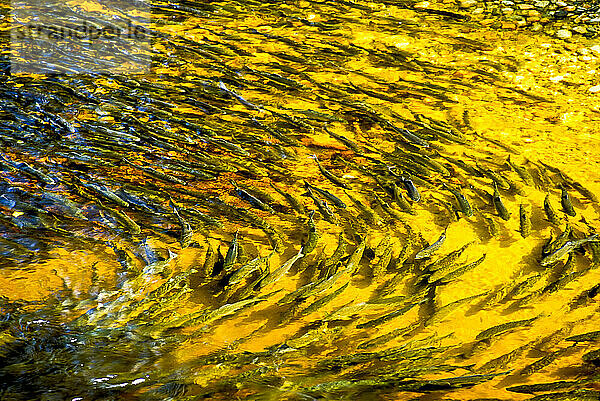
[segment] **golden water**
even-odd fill
[[[369,163],[323,130],[324,122],[312,120],[310,129],[291,130],[302,145],[291,148],[296,157],[275,162],[277,173],[257,161],[262,170],[252,179],[233,173],[223,173],[215,180],[195,182],[188,188],[217,193],[224,202],[246,208],[251,207],[231,192],[230,178],[264,190],[285,205],[285,200],[271,189],[270,182],[298,197],[308,209],[316,209],[311,199],[304,195],[303,179],[336,195],[349,206],[336,225],[314,215],[320,236],[316,250],[260,295],[284,289],[264,301],[206,325],[193,325],[176,333],[192,335],[142,369],[131,368],[129,380],[146,374],[187,384],[187,392],[174,400],[206,394],[212,399],[241,399],[260,396],[266,399],[423,399],[527,399],[532,396],[506,391],[509,386],[593,377],[598,368],[582,362],[582,355],[596,348],[593,343],[578,343],[547,366],[529,375],[520,370],[551,352],[571,346],[565,337],[599,329],[597,298],[570,309],[571,300],[600,281],[599,270],[593,268],[589,251],[574,256],[574,271],[587,271],[558,291],[537,296],[521,308],[510,307],[513,302],[499,302],[504,290],[532,275],[548,271],[540,265],[542,246],[550,236],[556,237],[568,223],[581,235],[599,227],[599,205],[570,190],[577,217],[569,217],[560,210],[560,190],[553,184],[547,190],[527,186],[523,195],[502,194],[511,217],[506,223],[476,194],[491,190],[491,179],[472,177],[458,168],[449,178],[433,171],[429,187],[419,186],[423,199],[412,205],[417,215],[401,214],[412,232],[374,206],[374,180],[335,159],[340,156],[362,166]],[[264,110],[250,110],[234,99],[222,107],[231,113],[206,115],[199,108],[174,101],[170,112],[179,118],[202,123],[226,139],[257,130],[246,125],[248,113],[262,121],[273,122],[277,112],[303,117],[301,110],[321,111],[340,118],[326,127],[358,144],[370,155],[394,151],[395,141],[380,124],[353,117],[327,85],[351,91],[346,97],[366,104],[401,127],[400,117],[413,120],[418,113],[445,122],[464,135],[465,143],[438,142],[440,154],[473,163],[474,157],[517,182],[518,176],[503,166],[508,155],[517,164],[540,161],[557,168],[600,195],[600,101],[590,88],[598,84],[598,56],[591,40],[577,39],[568,43],[539,34],[519,31],[499,31],[464,22],[454,22],[390,4],[360,3],[369,10],[335,4],[301,1],[282,4],[234,3],[207,17],[170,18],[159,13],[152,28],[171,35],[171,42],[158,40],[153,46],[170,65],[156,66],[146,80],[175,89],[179,85],[191,88],[212,76],[218,82],[222,73],[214,65],[240,70],[251,85],[236,91],[252,104],[264,106]],[[171,276],[203,265],[208,243],[226,252],[236,230],[247,257],[266,256],[273,249],[262,230],[233,218],[221,229],[195,230],[193,240],[198,244],[182,249],[176,239],[150,232],[145,224],[136,239],[146,238],[154,248],[176,254],[168,263],[168,275],[137,274],[145,267],[137,260],[129,284],[116,290],[119,265],[110,246],[85,244],[51,249],[43,259],[0,271],[0,292],[11,300],[49,301],[57,291],[66,291],[64,322],[102,303],[117,307],[138,302],[145,309],[144,296]],[[329,294],[347,281],[351,284],[326,306],[306,316],[285,319],[286,308],[275,305],[282,295],[315,278],[299,270],[333,253],[341,229],[351,254],[358,244],[355,234],[364,237],[372,250],[390,233],[395,259],[407,240],[414,244],[408,256],[406,277],[391,295],[413,295],[421,265],[411,263],[416,252],[435,240],[447,226],[447,239],[437,254],[444,255],[474,240],[459,261],[464,264],[486,255],[484,263],[436,290],[434,311],[465,297],[484,294],[431,323],[367,350],[356,347],[370,339],[426,320],[429,312],[422,306],[374,328],[358,329],[359,325],[391,311],[399,305],[361,306],[378,295],[377,289],[395,275],[394,263],[384,277],[373,279],[370,266],[378,261],[364,257],[357,275],[341,277]],[[436,360],[416,359],[413,363],[431,368],[411,376],[423,380],[497,372],[506,374],[467,388],[424,392],[404,392],[392,386],[371,391],[314,389],[317,384],[365,377],[368,370],[386,365],[377,360],[323,373],[314,369],[319,360],[366,351],[380,351],[405,344],[416,347],[452,346]],[[287,208],[284,214],[249,209],[281,232],[283,248],[268,261],[271,272],[298,252],[306,236],[306,218]],[[221,307],[211,287],[190,285],[191,291],[175,301],[161,300],[165,311],[157,325],[201,309]],[[491,237],[481,213],[455,220],[439,202],[456,202],[441,182],[461,186],[474,207],[495,219],[500,233]],[[365,225],[347,195],[319,173],[313,154],[330,170],[350,184],[352,194],[371,204],[378,213],[378,223]],[[285,342],[298,350],[276,353],[241,363],[209,362],[201,356],[264,351]],[[98,119],[110,124],[119,107],[83,108],[63,113],[74,125]],[[536,317],[532,323],[493,337],[485,347],[473,348],[476,335],[494,325]],[[136,184],[148,179],[127,164],[100,170],[97,175]],[[284,75],[304,85],[300,90],[277,89],[243,67]],[[94,78],[93,86],[99,96],[129,89],[109,76]],[[183,43],[182,37],[209,51],[218,61],[175,49],[171,43]],[[511,362],[485,372],[480,369],[485,363],[529,343]],[[532,216],[532,234],[524,239],[519,232],[519,206],[522,202]],[[554,225],[545,220],[543,201],[548,192],[564,224]],[[133,242],[102,234],[111,243],[134,254]],[[130,317],[119,320],[90,320],[89,324],[121,328]],[[199,142],[193,145],[227,159],[232,154]],[[298,346],[298,338],[306,332],[318,336],[309,346]],[[224,384],[229,378],[262,367],[262,372]],[[123,397],[151,397],[134,386]],[[180,203],[186,197],[157,182]],[[16,160],[32,160],[11,149],[4,151]],[[544,277],[519,298],[547,285]],[[147,155],[128,152],[128,159],[141,163]],[[439,372],[432,368],[444,363],[461,367]],[[93,9],[97,3],[76,1],[72,6]],[[302,74],[283,73],[274,63],[292,68]],[[145,122],[169,129],[168,124],[139,116]],[[262,34],[280,36],[296,42],[295,46]],[[326,317],[342,307],[351,305],[333,320]],[[244,56],[227,49],[224,43],[246,51]],[[374,54],[397,54],[384,62]],[[325,294],[303,300],[303,308]],[[599,389],[593,381],[578,387]],[[386,95],[386,99],[369,95],[368,90]],[[171,157],[186,158],[173,150]],[[221,50],[211,53],[208,44]],[[115,301],[123,293],[128,300]]]

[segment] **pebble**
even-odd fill
[[[600,85],[595,86],[591,87],[590,86],[589,91],[593,93],[597,93],[600,92]]]
[[[459,7],[464,9],[472,7],[478,4],[476,0],[461,0],[459,4]]]
[[[534,22],[531,28],[533,30],[531,31],[537,32],[541,31],[543,29],[543,25],[542,24],[538,22]]]
[[[600,7],[600,0],[431,0],[427,1],[421,0],[412,0],[416,2],[415,9],[430,3],[439,5],[435,8],[454,9],[471,14],[479,24],[495,28],[512,29],[513,26],[537,32],[542,32],[546,35],[565,40],[571,39],[574,35],[592,38],[600,36]]]

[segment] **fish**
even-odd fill
[[[274,253],[274,251],[268,255],[264,257],[257,257],[249,261],[232,273],[233,274],[229,277],[228,284],[230,286],[235,285],[243,280],[256,270],[260,270],[267,262]]]
[[[406,201],[401,193],[395,183],[392,183],[393,189],[393,197],[396,202],[400,207],[401,210],[410,214],[411,214],[415,215],[416,213],[412,208],[412,207],[409,202]]]
[[[334,184],[345,189],[350,189],[348,185],[342,180],[334,175],[322,166],[319,161],[316,155],[313,154],[311,157],[316,161],[318,168],[322,175]]]
[[[184,219],[182,217],[178,209],[173,200],[169,196],[169,204],[172,208],[175,215],[178,221],[182,228],[182,231],[180,237],[180,241],[182,248],[186,247],[191,243],[193,236],[193,230],[189,223]]]
[[[290,193],[286,191],[284,191],[278,188],[271,182],[270,183],[271,187],[277,192],[285,198],[286,200],[290,205],[297,213],[302,214],[306,213],[306,210],[303,204],[298,200]]]
[[[308,233],[308,237],[305,243],[302,248],[302,252],[306,255],[310,253],[315,249],[320,236],[315,224],[313,218],[315,211],[311,211],[309,215],[308,222],[308,226],[309,230]]]
[[[352,276],[358,271],[359,267],[360,260],[361,260],[366,247],[366,238],[363,238],[348,260],[346,266],[343,271],[346,272]]]
[[[345,255],[346,251],[347,245],[346,241],[344,240],[343,231],[340,231],[338,238],[338,243],[334,252],[326,261],[324,266],[328,271],[325,276],[328,277],[335,273],[336,269],[340,262],[341,258]]]
[[[409,325],[410,326],[395,329],[390,332],[367,341],[359,344],[357,348],[360,349],[370,348],[379,345],[384,344],[394,339],[402,336],[408,333],[417,328],[420,324],[420,322],[416,322]]]
[[[520,204],[519,208],[520,224],[520,231],[522,238],[526,238],[530,235],[531,231],[531,221],[524,204]]]
[[[330,223],[335,224],[336,220],[335,214],[331,209],[326,201],[322,200],[315,196],[310,187],[307,187],[307,193],[311,198],[317,207],[323,218]]]
[[[582,354],[582,359],[584,362],[591,363],[597,366],[600,366],[600,349],[598,349],[588,352],[583,355]]]
[[[565,341],[576,342],[594,342],[598,339],[600,339],[600,331],[592,331],[590,332],[584,333],[572,336],[565,338]]]
[[[489,293],[489,290],[478,294],[460,299],[452,302],[443,306],[436,311],[434,313],[430,318],[425,321],[424,325],[427,326],[437,323],[441,321],[450,314],[460,307],[469,302],[473,300],[483,296]]]
[[[438,239],[432,244],[418,252],[415,256],[416,261],[417,260],[431,257],[443,244],[446,238],[446,235],[447,227],[446,227]]]
[[[560,222],[559,218],[557,214],[550,201],[550,196],[548,193],[545,197],[544,202],[544,210],[548,221],[549,221],[554,224],[559,224]]]
[[[525,394],[533,394],[539,392],[545,392],[562,389],[569,388],[585,384],[589,380],[579,380],[575,381],[560,381],[545,383],[537,383],[529,385],[519,385],[506,388],[507,392],[508,391]]]
[[[316,300],[300,312],[299,311],[299,316],[306,316],[318,310],[336,298],[348,287],[349,283],[348,282],[343,285],[334,291],[329,294],[322,297]]]
[[[493,203],[498,214],[503,220],[508,220],[510,219],[510,215],[503,203],[499,193],[497,185],[495,181],[494,182],[494,192],[492,197],[493,199]]]
[[[494,220],[493,216],[481,213],[481,215],[485,221],[486,221],[489,234],[492,237],[497,237],[499,234],[499,226],[495,219]]]
[[[510,190],[510,185],[505,178],[504,179],[501,175],[494,171],[488,168],[483,167],[477,164],[476,165],[481,172],[493,181],[494,186],[497,187],[496,186],[504,190]]]
[[[121,159],[127,164],[128,164],[134,168],[142,171],[147,174],[151,176],[167,182],[175,183],[183,186],[187,186],[188,184],[187,182],[179,178],[159,171],[153,168],[141,166],[134,163],[125,158]]]
[[[268,286],[273,284],[277,281],[288,272],[295,262],[304,257],[303,249],[300,249],[297,254],[285,262],[278,268],[271,272],[262,280],[258,284],[258,286],[261,290]]]
[[[236,92],[234,90],[228,89],[222,81],[219,81],[218,84],[219,89],[220,89],[232,96],[248,109],[253,110],[261,111],[263,109],[262,108],[253,104],[245,99],[240,95]]]
[[[553,253],[564,245],[569,239],[572,234],[572,228],[568,223],[564,229],[558,237],[553,241],[551,237],[548,242],[542,248],[542,255],[545,256]]]
[[[425,270],[433,272],[440,270],[446,270],[453,265],[459,257],[463,254],[466,249],[475,243],[475,241],[470,241],[457,250],[456,250],[428,265]]]
[[[400,180],[406,189],[410,199],[415,202],[419,202],[421,198],[420,192],[418,190],[414,183],[410,178],[400,176]]]
[[[315,191],[320,194],[328,200],[337,207],[344,209],[346,208],[346,204],[340,199],[334,195],[329,192],[329,191],[318,188],[312,185],[305,180],[304,182],[306,188],[309,188]]]
[[[412,302],[390,313],[384,315],[375,319],[367,321],[368,322],[358,324],[356,327],[358,329],[370,328],[378,326],[387,322],[397,317],[401,316],[405,314],[413,308],[417,306],[426,301],[427,300],[422,300],[418,302]]]
[[[559,392],[549,393],[537,395],[529,399],[529,401],[595,401],[600,399],[600,391],[595,390],[579,389],[575,389],[567,392]]]
[[[487,372],[494,371],[498,369],[503,369],[510,363],[520,356],[528,349],[531,347],[531,343],[527,343],[507,353],[493,359],[487,362],[480,367],[477,371]],[[509,388],[507,390],[511,391]]]
[[[527,168],[516,164],[512,162],[509,155],[507,158],[507,162],[512,169],[514,170],[524,183],[530,186],[535,186],[532,175],[530,173]]]
[[[561,204],[564,212],[568,215],[573,217],[576,216],[576,213],[571,202],[570,197],[567,191],[564,187],[561,187]]]
[[[552,363],[557,359],[563,355],[571,350],[577,344],[574,344],[567,347],[551,352],[545,356],[528,365],[521,370],[520,374],[525,376],[530,375],[541,370]]]
[[[384,211],[394,219],[394,220],[403,221],[403,219],[399,212],[398,212],[393,208],[386,202],[375,192],[373,192],[373,196],[383,211]]]
[[[486,254],[483,254],[480,258],[470,263],[464,265],[442,277],[438,281],[441,283],[445,283],[450,281],[475,268],[485,261],[486,257]]]
[[[532,318],[514,321],[501,324],[491,327],[479,333],[475,338],[476,341],[485,340],[491,338],[511,329],[523,326],[529,326],[535,319],[539,318],[537,316]]]
[[[459,191],[449,186],[444,183],[443,187],[450,191],[453,194],[457,201],[459,205],[461,210],[465,215],[466,217],[470,217],[473,216],[473,210],[471,206],[465,196]]]
[[[567,242],[554,252],[544,257],[541,262],[541,266],[547,266],[552,264],[558,261],[576,249],[585,244],[592,241],[597,241],[598,237],[598,234],[595,234],[583,239],[567,241]]]
[[[327,124],[325,124],[324,126],[323,124],[323,129],[330,135],[346,146],[353,151],[354,151],[355,154],[359,155],[363,153],[359,148],[358,145],[344,136],[335,133],[330,130],[329,129]]]
[[[239,247],[238,238],[239,230],[237,230],[232,241],[231,242],[223,262],[223,270],[228,271],[230,267],[234,265],[238,259],[239,251]]]
[[[372,274],[374,280],[378,280],[385,274],[390,263],[392,258],[393,246],[390,244],[384,249],[382,254],[380,255],[378,260],[373,267]]]
[[[235,193],[242,199],[250,203],[254,207],[260,210],[266,211],[272,213],[276,213],[270,206],[259,199],[245,190],[241,188],[232,180],[229,181],[233,185]]]
[[[367,223],[375,223],[377,220],[375,213],[371,208],[360,201],[356,198],[352,196],[349,192],[345,191],[344,192],[346,195],[354,204],[359,210],[365,219]]]
[[[203,278],[207,278],[213,275],[214,268],[217,263],[218,259],[218,253],[214,251],[214,250],[210,242],[207,242],[207,249],[203,264],[199,271],[199,275]]]

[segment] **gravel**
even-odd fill
[[[568,40],[574,36],[596,37],[600,31],[600,0],[496,0],[431,0],[414,3],[415,8],[427,8],[448,11],[469,16],[472,21],[477,21],[483,24],[504,29],[528,29],[534,31],[543,31],[548,34],[563,39]]]

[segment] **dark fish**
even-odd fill
[[[468,217],[470,217],[473,215],[473,211],[471,206],[465,196],[459,191],[444,184],[442,185],[447,189],[453,194],[457,201],[460,207],[462,212]]]
[[[367,223],[375,223],[377,219],[375,215],[375,212],[368,206],[361,202],[350,194],[348,191],[344,191],[346,195],[356,206],[360,211],[365,219]]]
[[[524,204],[520,204],[519,212],[520,222],[520,232],[522,237],[525,238],[529,236],[531,232],[531,221]]]
[[[576,381],[561,381],[546,383],[539,383],[528,385],[522,385],[514,386],[506,388],[507,391],[526,394],[533,394],[537,392],[546,392],[554,390],[557,390],[574,387],[585,383],[587,380],[580,380]]]
[[[315,301],[299,313],[300,316],[305,316],[316,311],[330,302],[336,298],[348,287],[349,283],[346,283],[331,293],[320,298]]]
[[[507,161],[507,162],[510,166],[525,183],[530,186],[534,186],[535,185],[533,179],[533,178],[530,173],[525,167],[518,165],[511,161],[510,156],[508,156]]]
[[[523,326],[526,326],[533,322],[537,317],[521,320],[505,323],[491,327],[479,333],[475,338],[477,340],[484,340],[500,334],[511,329]]]
[[[243,97],[233,90],[228,89],[223,82],[219,81],[218,85],[220,89],[224,91],[233,97],[237,100],[243,105],[247,108],[251,110],[256,110],[260,111],[262,109],[261,108],[251,103],[245,99]]]
[[[400,179],[406,189],[410,199],[416,202],[418,202],[421,198],[421,196],[413,181],[409,178],[404,177],[400,177]]]
[[[572,336],[565,339],[565,341],[580,342],[593,342],[600,338],[600,331],[594,331],[590,332],[584,333],[581,334]]]
[[[461,275],[475,268],[481,264],[486,258],[485,254],[478,259],[470,263],[464,265],[442,277],[438,280],[440,283],[444,283],[448,282]]]
[[[226,271],[228,271],[230,267],[234,265],[238,259],[239,251],[239,246],[238,239],[239,229],[235,234],[233,239],[229,247],[224,260],[223,269]]]
[[[530,375],[541,370],[552,363],[557,359],[567,352],[571,350],[572,346],[573,347],[577,345],[575,344],[568,347],[560,349],[556,351],[552,352],[545,356],[528,365],[520,371],[520,375]]]
[[[410,214],[416,214],[409,202],[405,199],[395,183],[392,183],[393,189],[393,195],[394,199],[399,206],[402,210],[403,211]]]
[[[274,214],[274,210],[268,205],[256,197],[245,190],[240,188],[232,179],[230,181],[234,188],[236,194],[242,199],[246,201],[256,208],[260,210],[267,211]]]
[[[493,202],[497,212],[500,217],[504,220],[509,220],[510,216],[510,215],[503,203],[499,193],[497,185],[495,181],[494,180],[494,185]]]
[[[564,212],[568,215],[573,217],[577,215],[572,205],[569,194],[568,193],[564,187],[562,187],[561,190],[561,204]]]

